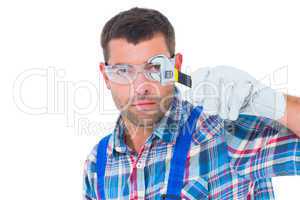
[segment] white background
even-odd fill
[[[108,91],[103,88],[97,64],[102,60],[100,45],[100,32],[105,22],[116,13],[134,6],[151,7],[159,10],[167,16],[175,27],[177,39],[177,52],[183,52],[185,69],[192,71],[200,67],[222,64],[231,65],[247,71],[257,78],[261,79],[267,77],[271,79],[281,67],[280,78],[272,82],[272,87],[280,89],[288,89],[288,93],[300,96],[299,72],[300,32],[299,27],[300,15],[298,1],[192,1],[112,1],[89,1],[63,0],[33,1],[10,0],[0,2],[0,77],[1,97],[0,170],[0,199],[29,199],[33,200],[74,199],[81,199],[82,171],[85,158],[100,138],[106,134],[113,125],[117,115]],[[295,177],[274,178],[274,183],[277,199],[299,199],[300,177]],[[284,78],[285,69],[289,78]]]

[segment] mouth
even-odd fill
[[[156,103],[152,101],[139,101],[135,103],[134,102],[133,106],[137,106],[146,105],[152,105]]]
[[[142,100],[144,101],[138,101],[131,105],[137,108],[139,110],[151,110],[155,108],[156,104],[156,102],[152,101],[148,101]]]

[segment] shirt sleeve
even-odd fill
[[[96,145],[86,160],[84,165],[83,180],[83,200],[97,200],[96,190],[97,186],[96,183],[97,185],[96,165],[96,151],[97,147]]]
[[[255,180],[262,178],[270,178],[275,176],[294,175],[300,175],[300,151],[299,138],[290,130],[276,121],[267,118],[245,115],[240,115],[237,121],[231,122],[225,122],[225,134],[230,160],[231,167],[240,175],[250,179]]]

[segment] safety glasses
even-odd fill
[[[173,58],[168,58],[167,56],[163,55],[157,55],[152,57],[146,62],[146,63],[138,65],[124,64],[120,64],[110,65],[106,64],[105,69],[105,71],[109,79],[114,82],[121,84],[128,84],[134,81],[139,73],[143,73],[146,78],[150,81],[158,82],[162,83],[167,81],[163,80],[164,79],[169,79],[174,81],[174,77],[175,59]],[[169,72],[165,72],[168,71],[165,69],[170,69]]]
[[[133,82],[137,77],[138,73],[143,73],[146,78],[150,81],[158,82],[162,85],[166,85],[175,81],[187,86],[191,88],[192,82],[191,77],[177,70],[175,66],[175,57],[169,58],[162,54],[161,54],[150,57],[146,63],[138,65],[124,64],[120,64],[110,65],[106,63],[105,68],[105,72],[110,80],[116,83],[123,84],[129,84]]]

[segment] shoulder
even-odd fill
[[[216,136],[220,135],[224,127],[224,120],[218,115],[208,115],[202,111],[202,112],[198,118],[196,128],[194,133],[193,134],[193,138],[203,140],[203,139],[198,138],[202,136],[207,140],[208,140]],[[182,120],[185,124],[186,122],[188,117],[196,106],[192,104],[188,101],[183,101],[182,104],[182,112],[186,113],[185,118],[186,119]]]
[[[86,163],[85,164],[87,173],[88,172],[95,173],[96,171],[97,157],[97,153],[98,155],[99,150],[102,151],[98,148],[102,145],[104,145],[105,142],[109,142],[110,137],[111,139],[111,134],[108,134],[100,139],[98,143],[95,145],[94,146],[88,155],[86,159]],[[105,150],[106,152],[106,149]]]
[[[196,129],[193,135],[194,142],[201,144],[209,141],[213,141],[223,135],[224,129],[224,120],[221,119],[219,115],[212,115],[208,116],[207,114],[203,113],[202,113],[198,119]]]
[[[248,138],[249,140],[254,139],[258,137],[261,137],[278,133],[283,127],[280,123],[274,120],[265,117],[240,114],[242,115],[239,115],[238,119],[234,121],[226,121],[224,125],[226,127],[226,131],[228,132],[230,136],[233,136],[241,139]]]
[[[98,144],[96,144],[92,149],[88,155],[85,162],[85,171],[88,173],[95,173],[96,171],[96,166],[97,156]]]

